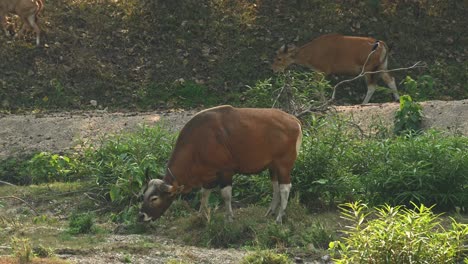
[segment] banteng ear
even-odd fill
[[[287,53],[288,47],[288,46],[289,45],[285,44],[281,46],[280,51],[282,53]]]
[[[152,179],[149,183],[149,185],[152,185],[156,187],[156,189],[160,191],[161,192],[170,192],[172,188],[172,186],[167,184],[162,180],[158,179]]]

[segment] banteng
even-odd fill
[[[38,13],[43,9],[44,5],[43,0],[0,0],[0,22],[7,36],[9,35],[7,27],[7,23],[6,16],[9,12],[18,15],[23,21],[23,25],[21,29],[14,37],[20,37],[24,34],[27,29],[32,28],[36,35],[36,45],[39,46],[40,44],[40,39],[41,31],[37,23],[38,19]]]
[[[274,72],[284,71],[290,64],[296,64],[310,68],[328,75],[332,74],[341,75],[356,75],[360,74],[365,63],[364,72],[387,70],[388,56],[388,46],[382,41],[378,41],[369,37],[361,37],[345,36],[337,34],[329,34],[321,36],[298,48],[293,45],[284,45],[277,51],[277,55],[272,66]],[[377,86],[377,80],[380,76],[392,91],[395,101],[399,99],[397,88],[394,78],[387,72],[372,74],[366,74],[365,78],[367,85],[367,93],[363,102],[364,105],[369,102]],[[375,51],[369,58],[369,55],[375,47]]]
[[[235,108],[227,105],[208,109],[200,112],[187,122],[179,134],[175,147],[168,162],[166,172],[163,179],[154,179],[150,181],[144,194],[143,203],[140,212],[140,219],[146,221],[154,220],[160,217],[168,208],[174,200],[177,194],[191,192],[193,188],[202,187],[202,195],[200,212],[205,213],[208,209],[208,197],[212,188],[220,186],[222,196],[225,202],[227,220],[232,221],[233,214],[231,206],[232,186],[233,175],[237,173],[248,174],[258,173],[266,169],[269,171],[273,188],[273,197],[266,215],[277,213],[276,221],[281,223],[287,205],[291,184],[290,174],[299,151],[302,137],[300,121],[293,116],[277,109]]]

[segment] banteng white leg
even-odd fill
[[[267,211],[265,215],[265,217],[271,214],[274,215],[279,205],[280,201],[280,191],[278,181],[272,181],[273,194],[272,195],[272,200],[268,210]]]
[[[211,189],[209,189],[201,188],[201,198],[199,212],[201,216],[203,216],[208,217],[209,211],[208,205],[208,201],[211,191]]]
[[[232,222],[233,220],[233,215],[231,203],[232,197],[232,186],[225,186],[221,191],[222,198],[223,198],[225,202],[226,212],[226,219],[228,222]]]
[[[384,81],[392,91],[394,99],[397,101],[399,101],[399,95],[397,89],[396,82],[395,84],[395,79],[387,73],[382,73],[381,76]]]
[[[367,87],[367,93],[365,98],[362,104],[367,104],[371,98],[376,89],[376,85],[374,84],[368,84]]]
[[[282,222],[282,218],[285,214],[285,210],[287,206],[290,190],[292,185],[290,184],[279,184],[280,195],[281,199],[281,204],[279,210],[278,215],[276,219],[276,222],[281,224]]]

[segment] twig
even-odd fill
[[[275,108],[274,107],[276,103],[279,99],[279,98],[286,87],[286,84],[284,84],[275,100],[271,108]]]
[[[0,184],[3,184],[11,186],[18,186],[11,183],[5,181],[1,181],[0,179]]]
[[[18,197],[14,196],[2,196],[4,197],[0,197],[0,199],[15,199],[20,201],[27,205],[35,214],[35,215],[39,215],[35,209],[28,203],[22,199]]]
[[[335,92],[337,87],[343,82],[343,83],[347,81],[351,82],[352,81],[365,75],[365,66],[366,66],[368,62],[370,57],[377,49],[372,49],[372,50],[368,55],[365,62],[362,67],[361,72],[355,77],[349,80],[347,80],[340,82],[336,85],[333,88],[332,98],[330,99],[334,100],[335,96]]]
[[[349,79],[341,81],[334,86],[333,88],[333,92],[331,100],[334,100],[335,92],[336,92],[336,88],[340,85],[347,82],[351,82],[366,75],[367,74],[373,74],[387,72],[393,72],[398,71],[407,70],[415,68],[422,68],[427,66],[425,64],[420,66],[421,62],[420,60],[413,65],[409,67],[399,68],[387,70],[383,70],[362,72],[358,75],[351,79]],[[367,65],[364,65],[363,68],[364,70],[364,67]]]
[[[329,108],[330,104],[333,100],[334,99],[330,99],[326,101],[326,102],[319,106],[315,107],[310,107],[307,109],[295,115],[298,119],[299,118],[305,115],[310,113],[321,112],[327,112]]]

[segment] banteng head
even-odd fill
[[[139,215],[139,220],[144,222],[155,220],[157,219],[167,210],[174,200],[175,196],[174,187],[165,183],[163,180],[157,179],[153,179],[148,183],[148,187],[144,193],[143,202]]]
[[[297,50],[296,46],[293,44],[287,44],[289,45],[284,45],[277,51],[277,55],[273,63],[272,68],[274,72],[281,72],[285,70],[289,65],[294,63],[295,61],[295,57]]]

